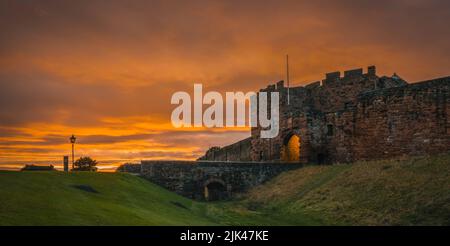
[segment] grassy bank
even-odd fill
[[[399,160],[360,162],[349,165],[309,166],[282,174],[264,185],[256,187],[233,201],[210,203],[196,202],[168,191],[141,178],[125,173],[96,173],[82,172],[74,173],[52,172],[18,172],[0,171],[0,225],[444,225],[450,225],[450,154],[431,157],[410,158]]]
[[[313,217],[320,218],[322,223],[327,224],[372,225],[450,225],[450,154],[431,157],[421,157],[393,160],[360,162],[349,165],[311,166],[285,173],[266,184],[255,188],[245,195],[240,203],[245,209],[276,213],[282,217],[297,218],[304,218],[305,214]]]
[[[195,212],[195,202],[172,193],[138,177],[121,173],[98,173],[80,172],[74,173],[52,172],[10,172],[2,171],[0,175],[0,225],[7,225],[181,225],[208,225],[215,223]]]

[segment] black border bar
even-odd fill
[[[189,244],[202,245],[212,245],[223,244],[229,245],[256,244],[271,244],[275,242],[322,243],[348,243],[362,245],[386,243],[416,243],[449,242],[450,234],[448,227],[423,227],[419,226],[403,227],[332,227],[266,226],[259,227],[223,226],[150,226],[146,227],[134,226],[57,226],[53,227],[29,226],[14,226],[10,227],[0,227],[0,237],[2,241],[19,242],[23,240],[48,243],[61,245],[67,242],[74,243],[122,243],[128,245],[132,243],[144,243],[149,246],[151,242],[166,243],[177,243],[177,245]],[[268,240],[244,240],[231,242],[223,240],[226,231],[267,231]],[[212,244],[205,241],[181,241],[181,234],[188,232],[193,233],[214,233],[222,236],[214,239]]]

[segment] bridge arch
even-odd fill
[[[205,200],[209,201],[213,201],[227,199],[229,196],[229,194],[226,183],[222,180],[218,178],[209,178],[204,184],[204,196]]]
[[[283,141],[283,145],[281,149],[281,161],[285,162],[289,162],[298,163],[300,162],[301,138],[299,133],[295,132],[290,132],[284,137]]]

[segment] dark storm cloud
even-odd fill
[[[62,78],[48,76],[38,73],[12,74],[0,74],[0,119],[1,125],[19,125],[26,122],[42,121],[51,122],[58,122],[75,126],[79,126],[99,123],[99,118],[108,116],[117,117],[135,115],[143,115],[151,113],[157,115],[166,114],[170,116],[168,112],[171,107],[169,99],[174,90],[165,87],[164,83],[127,89],[120,86],[105,83],[97,84],[85,84],[81,85],[61,82]],[[178,82],[166,82],[173,85]]]

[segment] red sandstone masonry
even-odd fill
[[[353,155],[353,160],[387,158],[402,155],[418,155],[440,153],[450,151],[450,138],[447,117],[449,101],[448,92],[449,94],[450,77],[431,81],[378,91],[359,96],[357,109],[354,113],[356,118],[352,149]]]
[[[396,75],[391,77],[378,77],[373,66],[368,68],[368,72],[364,75],[361,68],[344,72],[344,77],[340,77],[340,72],[329,73],[323,81],[313,83],[304,87],[290,88],[290,106],[286,102],[287,91],[282,81],[263,90],[280,92],[280,134],[274,139],[261,139],[258,127],[251,129],[252,137],[232,145],[211,151],[202,159],[213,160],[212,156],[220,156],[221,160],[280,161],[282,148],[288,138],[294,134],[301,138],[300,162],[350,162],[358,160],[382,159],[403,155],[419,155],[446,152],[450,150],[450,134],[448,118],[449,112],[449,97],[450,77],[441,78],[412,84],[408,84]],[[332,136],[327,133],[330,127],[334,130]],[[236,148],[245,142],[245,148]]]

